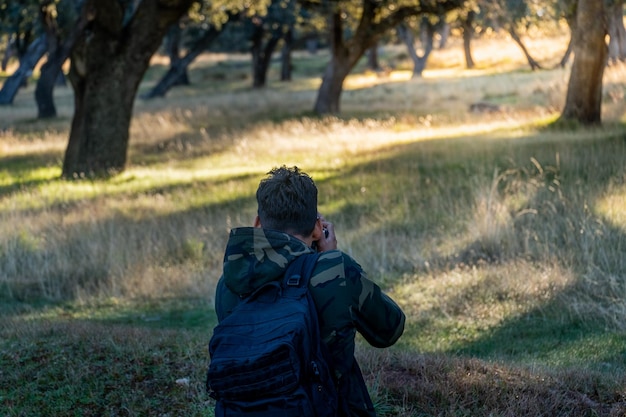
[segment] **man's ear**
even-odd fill
[[[257,215],[254,221],[254,227],[257,228],[262,228],[261,221],[260,222],[260,217]]]
[[[321,239],[323,236],[323,229],[322,224],[320,219],[318,218],[316,222],[313,230],[311,236],[313,241],[317,241]]]

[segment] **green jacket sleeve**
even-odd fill
[[[405,315],[396,303],[376,286],[374,290],[371,298],[361,305],[359,309],[352,308],[351,311],[353,321],[357,330],[367,341],[371,345],[378,348],[384,348],[393,345],[403,333],[405,321]]]
[[[351,318],[357,330],[372,346],[380,348],[389,347],[397,341],[404,331],[405,315],[398,305],[387,295],[383,292],[379,286],[367,278],[361,267],[353,259],[347,259],[346,264],[346,274],[349,282],[357,283],[356,288],[360,288],[360,293],[357,301],[353,303],[350,309]]]

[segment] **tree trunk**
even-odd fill
[[[306,49],[309,54],[313,55],[317,54],[319,45],[319,40],[318,40],[316,35],[308,37],[305,41]]]
[[[266,33],[261,24],[257,28],[253,36],[251,49],[252,57],[253,87],[256,88],[261,88],[265,86],[267,82],[267,74],[271,61],[272,55],[276,47],[282,36],[281,29],[273,30],[270,38],[264,47],[263,42]]]
[[[194,43],[185,56],[174,61],[170,60],[170,67],[164,75],[150,91],[142,96],[143,99],[150,99],[158,97],[164,97],[169,90],[174,86],[178,84],[181,79],[187,72],[189,66],[201,53],[205,52],[226,27],[231,22],[239,16],[237,15],[229,15],[228,21],[223,24],[219,30],[212,25],[199,40]]]
[[[6,71],[10,58],[14,55],[14,51],[15,49],[13,43],[13,35],[7,37],[7,41],[4,55],[2,60],[0,64],[0,68],[3,72]]]
[[[166,48],[167,54],[170,60],[170,68],[176,65],[181,60],[180,51],[180,44],[182,36],[182,30],[178,21],[170,29],[167,35]],[[187,67],[186,66],[176,81],[175,79],[173,86],[186,85],[190,84]]]
[[[462,29],[464,53],[467,69],[471,69],[475,67],[475,64],[471,52],[471,42],[473,35],[474,28],[473,27],[473,23],[475,16],[475,11],[469,11],[466,18],[462,19],[461,23]]]
[[[339,113],[339,103],[344,81],[366,50],[375,45],[384,33],[396,27],[408,17],[427,13],[441,15],[452,9],[461,7],[464,2],[457,0],[452,0],[432,2],[420,2],[420,6],[411,5],[397,7],[389,14],[382,16],[380,12],[380,2],[376,0],[362,0],[361,15],[358,19],[358,25],[351,38],[347,40],[343,39],[344,34],[342,24],[342,10],[338,7],[338,2],[322,2],[330,7],[329,12],[329,25],[331,58],[324,74],[314,107],[314,111],[319,114]]]
[[[120,172],[125,168],[129,136],[129,131],[135,92],[145,70],[141,62],[132,63],[127,61],[125,56],[116,56],[103,48],[99,54],[101,59],[97,59],[88,52],[86,57],[88,69],[86,73],[81,73],[76,55],[72,57],[71,65],[70,80],[74,88],[75,102],[75,111],[67,150],[65,156],[63,171],[64,177],[103,177]]]
[[[129,139],[129,131],[134,100],[140,82],[148,66],[151,57],[159,46],[168,27],[185,13],[193,0],[168,1],[165,5],[158,0],[142,0],[131,18],[125,21],[125,11],[117,0],[87,0],[84,6],[90,9],[93,20],[89,35],[81,38],[72,54],[70,80],[74,88],[75,106],[68,146],[66,150],[62,174],[64,178],[103,177],[120,172],[125,169]]]
[[[44,34],[34,40],[29,46],[25,54],[20,61],[20,64],[17,70],[9,77],[5,81],[0,92],[0,105],[8,105],[13,103],[15,97],[27,78],[32,72],[35,66],[43,56],[45,54],[47,47]]]
[[[433,49],[433,42],[435,30],[433,25],[423,19],[421,26],[421,35],[420,37],[424,43],[423,45],[424,51],[420,57],[415,48],[415,41],[412,31],[403,25],[399,25],[397,29],[398,33],[398,37],[402,39],[406,46],[410,57],[414,65],[413,69],[412,78],[416,78],[421,77],[426,65],[427,60]]]
[[[53,96],[53,91],[59,76],[62,73],[61,68],[67,57],[53,56],[49,56],[45,64],[41,68],[40,77],[37,83],[35,91],[35,98],[38,110],[38,117],[39,119],[56,117],[57,114]]]
[[[532,57],[519,36],[512,23],[511,25],[510,23],[508,31],[512,38],[519,46],[522,50],[532,70],[541,69],[541,65]]]
[[[605,38],[607,31],[603,2],[595,0],[578,0],[576,20],[576,30],[573,35],[574,41],[574,60],[570,76],[565,106],[560,118],[562,120],[575,120],[585,124],[599,124],[601,120],[602,80],[608,53]]]
[[[573,51],[574,40],[574,36],[576,32],[576,16],[570,13],[565,16],[565,19],[570,31],[570,36],[567,48],[559,64],[560,67],[563,68],[565,67]]]
[[[360,57],[364,54],[368,47],[362,43],[354,46],[360,49],[355,49],[353,53],[344,45],[342,40],[343,32],[343,27],[341,21],[341,15],[337,10],[331,14],[330,22],[331,44],[331,59],[324,73],[313,110],[318,114],[338,114],[340,111],[340,100],[343,88],[344,81]]]
[[[614,63],[618,61],[626,61],[626,31],[623,20],[623,0],[615,0],[614,4],[608,7],[607,8],[608,28],[609,36],[610,36],[608,57],[610,62]]]
[[[353,67],[345,57],[332,55],[331,61],[327,67],[323,76],[322,83],[318,91],[318,95],[315,103],[314,110],[317,114],[338,114],[340,111],[340,100],[343,88],[343,83]]]
[[[438,26],[438,30],[440,37],[438,45],[438,49],[441,50],[446,48],[449,37],[450,37],[451,27],[449,23],[445,21],[445,17],[442,17]]]
[[[380,68],[378,56],[378,47],[379,46],[375,45],[374,46],[368,49],[366,53],[367,57],[367,68],[375,72],[380,71],[381,68]]]
[[[281,81],[290,81],[292,77],[292,66],[291,53],[293,49],[293,45],[294,41],[293,36],[293,27],[290,27],[288,31],[286,32],[283,40],[284,42],[283,46],[281,50]]]
[[[562,58],[559,63],[560,68],[564,68],[569,60],[570,57],[573,50],[573,40],[571,36],[570,39],[568,43],[568,46]]]
[[[62,66],[69,56],[74,46],[89,22],[88,16],[83,12],[74,24],[72,29],[63,42],[61,42],[54,28],[47,27],[47,35],[49,42],[47,60],[41,68],[40,73],[40,77],[37,83],[35,91],[35,98],[38,109],[38,118],[49,118],[56,117],[57,114],[53,96],[54,87],[57,85],[64,85],[65,80],[62,70]]]

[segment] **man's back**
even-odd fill
[[[214,330],[209,345],[211,361],[207,375],[207,390],[216,401],[215,416],[296,417],[338,417],[338,392],[330,370],[327,351],[321,340],[317,313],[309,289],[309,282],[319,254],[312,253],[296,257],[289,265],[282,279],[264,284],[239,302],[232,312],[224,318]]]
[[[377,347],[391,346],[402,334],[405,318],[400,308],[366,277],[361,267],[349,256],[337,250],[321,253],[310,282],[310,291],[318,311],[321,337],[328,348],[331,358],[331,368],[338,385],[346,415],[374,416],[375,413],[360,370],[354,356],[356,330],[360,332],[369,343]],[[220,279],[216,292],[216,312],[221,322],[239,302],[241,296],[248,294],[267,282],[280,279],[288,265],[294,258],[314,251],[300,240],[286,233],[258,228],[240,228],[232,230],[224,259],[224,276]]]

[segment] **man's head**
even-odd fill
[[[311,177],[296,167],[288,168],[284,166],[270,170],[267,178],[261,180],[256,193],[259,219],[264,228],[276,230],[305,237],[311,235],[316,225],[318,213],[317,208],[317,189]]]

